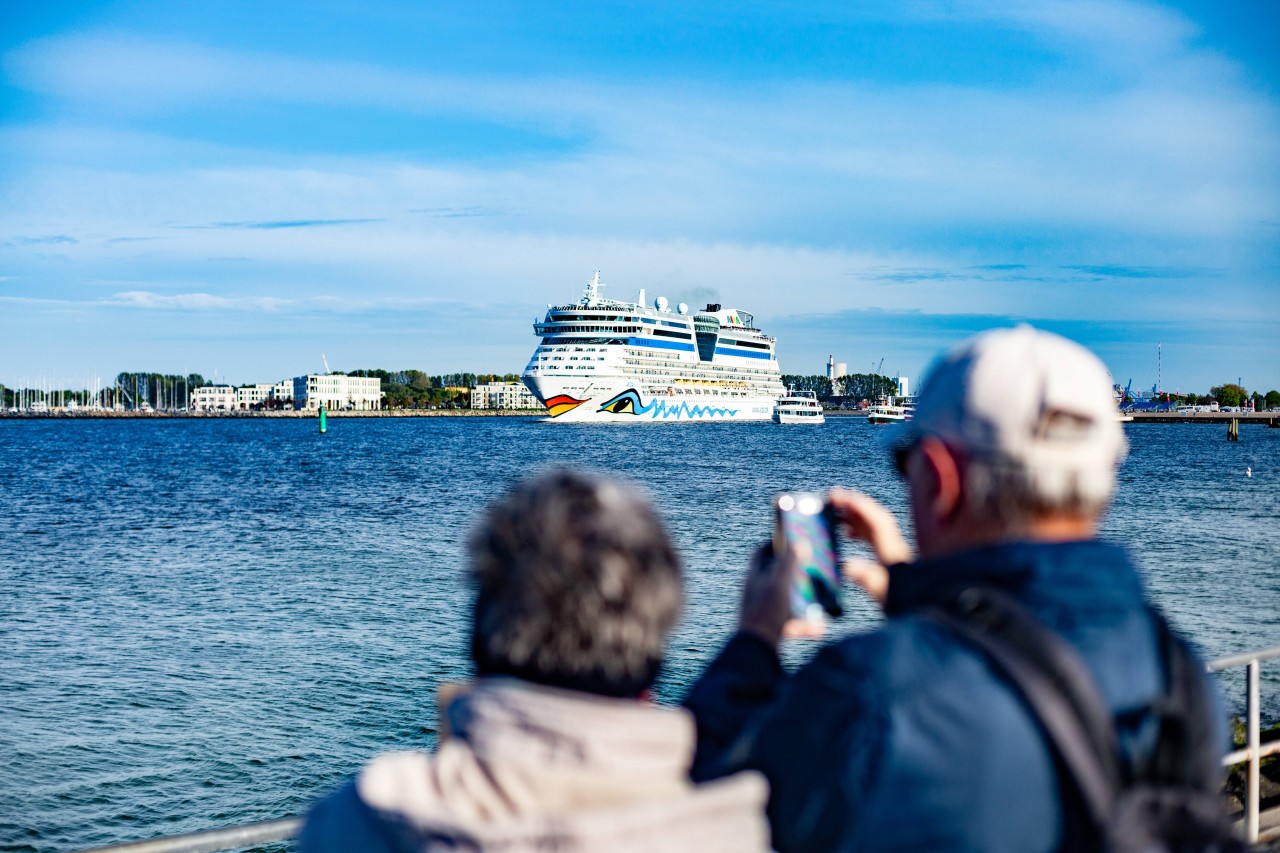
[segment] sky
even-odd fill
[[[822,373],[829,353],[850,369],[918,377],[939,351],[983,329],[1028,321],[1091,346],[1121,384],[1198,392],[1239,378],[1250,391],[1280,388],[1280,2],[1134,2],[697,2],[592,3],[129,0],[115,3],[8,0],[0,11],[0,384],[73,384],[123,371],[195,372],[235,383],[266,382],[330,367],[520,373],[536,343],[531,324],[550,304],[575,300],[596,269],[610,297],[722,303],[752,312],[776,345],[784,373]]]

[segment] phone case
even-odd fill
[[[791,583],[791,610],[794,617],[811,621],[821,621],[825,614],[836,617],[842,614],[838,549],[833,515],[821,496],[813,493],[785,493],[776,498],[775,552],[779,553],[801,541],[808,542],[810,555],[798,566]]]

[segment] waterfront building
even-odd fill
[[[255,384],[242,386],[236,389],[236,409],[247,410],[260,405],[270,397],[274,386],[267,384]]]
[[[537,398],[522,383],[489,383],[476,386],[471,392],[471,409],[541,409],[542,407]]]
[[[382,408],[381,380],[376,377],[360,377],[341,374],[310,374],[293,378],[292,398],[297,409],[318,409],[322,403],[329,410],[377,410]]]
[[[271,395],[270,395],[273,400],[281,401],[293,399],[294,385],[293,379],[289,378],[281,381],[272,386]]]
[[[194,411],[230,411],[236,409],[236,389],[229,385],[198,386],[190,392],[190,408]]]

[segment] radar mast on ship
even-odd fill
[[[588,306],[593,306],[597,304],[599,300],[599,289],[605,285],[600,280],[600,272],[596,270],[586,286],[584,293],[584,304]]]

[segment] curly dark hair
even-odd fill
[[[638,695],[651,685],[660,665],[666,638],[678,618],[681,605],[681,564],[662,523],[647,499],[635,490],[610,479],[568,469],[555,469],[519,483],[487,510],[470,537],[471,574],[477,590],[472,637],[472,655],[481,675],[511,675],[538,683],[608,695]]]

